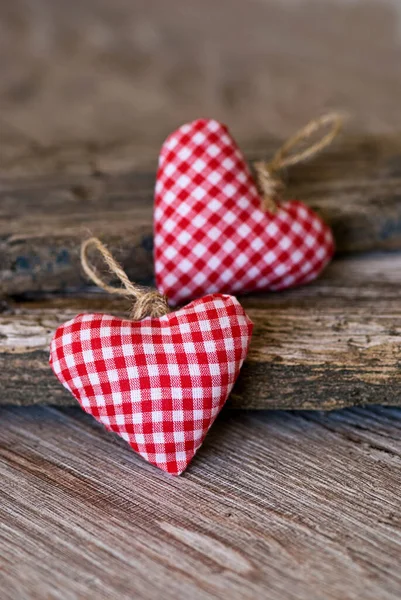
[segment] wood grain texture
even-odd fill
[[[3,181],[0,187],[0,294],[19,294],[34,290],[63,290],[85,286],[85,281],[79,262],[80,242],[92,232],[107,243],[133,280],[147,284],[153,279],[153,247],[152,222],[154,173],[133,171],[123,174],[68,175]],[[288,196],[303,199],[320,213],[333,228],[338,252],[401,248],[401,139],[363,139],[347,140],[305,165],[291,169]],[[271,141],[265,146],[273,151],[273,145]]]
[[[321,279],[308,286],[285,293],[244,297],[240,299],[255,326],[249,353],[231,396],[231,405],[238,408],[289,408],[330,409],[353,405],[376,404],[401,405],[401,314],[399,298],[399,275],[401,268],[401,254],[378,255],[347,258],[334,261]],[[70,404],[75,402],[65,389],[60,385],[48,366],[48,351],[50,339],[57,326],[81,312],[99,312],[125,315],[126,301],[107,298],[100,294],[88,294],[84,297],[57,297],[5,306],[0,317],[0,380],[2,391],[0,403],[31,404],[39,403]]]
[[[180,478],[169,477],[146,463],[122,441],[104,431],[94,420],[75,409],[60,410],[45,408],[4,408],[0,408],[0,581],[3,600],[22,598],[63,598],[165,600],[253,599],[280,600],[362,600],[397,600],[401,593],[399,558],[401,551],[401,516],[399,496],[401,481],[401,411],[393,409],[356,409],[331,413],[225,412],[217,421],[187,472]]]

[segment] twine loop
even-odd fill
[[[132,283],[125,272],[106,247],[98,238],[92,237],[83,242],[81,248],[81,261],[82,267],[88,277],[100,288],[112,294],[128,297],[134,300],[130,315],[133,320],[141,320],[146,317],[160,317],[170,312],[166,296],[162,295],[156,290],[146,290],[137,285]],[[88,249],[92,246],[98,250],[108,267],[111,273],[117,276],[123,285],[123,287],[115,287],[106,283],[96,272],[95,268],[89,264],[87,253]]]
[[[275,214],[278,209],[277,205],[285,189],[285,185],[279,174],[270,163],[266,163],[262,161],[254,162],[254,166],[257,176],[257,180],[258,186],[262,194],[262,206],[265,211]]]
[[[341,129],[344,121],[344,116],[338,113],[329,113],[321,117],[311,121],[285,142],[282,146],[276,153],[271,161],[259,161],[254,163],[258,187],[262,195],[262,205],[263,209],[274,214],[278,211],[277,203],[281,199],[285,186],[280,175],[280,171],[287,167],[292,166],[313,156],[329,145],[330,145]],[[327,133],[315,142],[300,151],[291,154],[291,150],[300,143],[306,140],[323,127],[331,124],[331,127]]]

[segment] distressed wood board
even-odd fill
[[[165,600],[252,600],[259,597],[268,600],[359,600],[397,600],[401,594],[399,559],[401,552],[401,514],[399,494],[401,483],[401,410],[386,408],[356,409],[326,413],[306,413],[223,411],[184,476],[172,478],[146,463],[121,440],[103,430],[95,421],[77,409],[0,408],[0,582],[3,600],[26,598],[63,598]]]
[[[134,170],[123,173],[112,172],[105,162],[103,171],[84,174],[61,174],[13,179],[4,177],[0,184],[0,295],[21,294],[32,291],[57,291],[83,287],[86,283],[79,265],[79,249],[81,241],[90,234],[98,235],[107,244],[133,280],[147,284],[153,279],[153,243],[152,224],[154,172]],[[289,174],[288,197],[296,197],[310,204],[333,227],[338,253],[358,252],[379,249],[393,250],[401,248],[401,135],[390,138],[361,136],[357,138],[345,138],[330,149],[306,164],[292,168]],[[271,156],[280,143],[271,141],[265,145],[265,156]],[[254,158],[261,157],[261,150]]]
[[[255,325],[250,350],[230,399],[231,405],[237,408],[285,408],[330,409],[363,404],[401,405],[401,319],[399,274],[401,270],[401,253],[343,257],[333,262],[321,279],[305,287],[277,294],[244,296],[241,301]],[[124,316],[128,307],[125,301],[115,300],[93,293],[80,298],[75,296],[51,297],[3,306],[3,312],[0,316],[0,404],[12,403],[26,405],[39,403],[64,404],[76,403],[74,399],[59,383],[48,365],[49,342],[56,327],[81,312],[104,312]]]

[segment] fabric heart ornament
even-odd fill
[[[75,397],[86,412],[92,415],[108,429],[120,435],[137,452],[150,463],[171,474],[178,475],[184,471],[202,443],[208,431],[231,391],[247,353],[253,325],[237,300],[229,295],[215,294],[195,301],[178,311],[156,318],[147,317],[139,321],[126,320],[103,314],[81,314],[58,328],[51,343],[50,363],[58,379]]]
[[[156,186],[154,223],[155,237],[154,257],[157,288],[175,304],[213,292],[240,293],[258,290],[280,290],[308,282],[316,278],[332,257],[334,248],[332,232],[316,213],[303,203],[295,200],[280,203],[275,214],[263,210],[261,197],[251,173],[239,149],[225,126],[214,120],[198,120],[181,127],[167,138],[161,150]]]

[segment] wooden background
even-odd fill
[[[0,590],[5,600],[53,598],[238,599],[399,599],[401,592],[400,572],[400,408],[377,408],[377,404],[401,404],[401,315],[399,306],[401,269],[401,3],[397,0],[220,0],[69,0],[0,0],[0,523]],[[227,122],[249,159],[268,157],[278,144],[306,121],[330,109],[342,109],[349,114],[346,133],[321,157],[290,171],[288,192],[310,203],[331,223],[340,253],[320,281],[301,290],[241,299],[257,325],[252,350],[230,404],[235,407],[316,409],[369,404],[373,407],[341,411],[224,411],[185,476],[172,480],[152,468],[76,408],[18,407],[6,404],[65,404],[69,400],[47,369],[47,344],[54,327],[81,308],[122,312],[124,307],[90,291],[78,267],[77,247],[89,230],[105,238],[134,279],[152,283],[151,199],[157,155],[164,136],[186,120],[208,115]]]
[[[240,0],[170,0],[167,8],[161,0],[74,0],[66,3],[62,0],[1,0],[0,5],[0,53],[2,60],[0,91],[2,130],[1,153],[13,155],[20,149],[26,151],[26,135],[35,142],[59,150],[51,158],[54,166],[61,155],[71,165],[74,151],[98,145],[104,150],[126,141],[139,152],[129,154],[129,161],[155,163],[155,153],[165,135],[184,121],[202,116],[213,116],[227,122],[244,147],[267,134],[281,138],[290,134],[310,118],[330,108],[343,108],[353,115],[353,128],[374,133],[390,133],[399,128],[399,100],[401,93],[399,70],[401,56],[399,19],[401,10],[399,0],[249,0],[245,3]],[[77,154],[76,163],[83,162]]]

